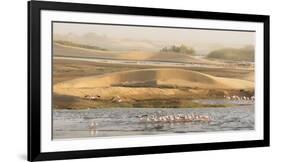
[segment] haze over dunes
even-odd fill
[[[203,54],[207,54],[211,51],[216,49],[229,47],[240,48],[248,44],[253,45],[255,41],[255,33],[253,32],[234,31],[212,30],[191,29],[185,28],[186,29],[172,28],[150,27],[128,26],[111,25],[89,24],[67,23],[62,23],[56,22],[54,25],[54,40],[61,40],[70,41],[83,44],[97,46],[111,50],[125,51],[132,50],[151,51],[156,52],[165,47],[173,45],[186,45],[194,48],[197,53]]]
[[[101,35],[94,32],[90,32],[80,36],[72,33],[64,34],[55,34],[54,36],[54,40],[57,41],[61,41],[61,40],[78,43],[81,44],[98,46],[104,48],[115,51],[115,50],[119,51],[123,51],[141,49],[145,51],[156,51],[162,47],[163,43],[159,43],[146,40],[135,40],[127,38],[117,39],[119,38],[114,38],[106,36],[106,34]]]

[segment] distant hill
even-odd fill
[[[88,45],[77,43],[76,43],[69,41],[60,40],[56,40],[53,42],[61,45],[69,46],[74,47],[76,47],[90,49],[99,50],[106,51],[106,50],[105,48],[97,47],[99,46]]]
[[[120,51],[104,50],[100,50],[83,48],[79,48],[71,46],[54,43],[53,49],[54,53],[54,56],[76,57],[92,58],[109,59],[123,60],[144,61],[157,61],[172,62],[189,63],[208,64],[213,63],[213,62],[206,59],[199,59],[189,55],[180,53],[170,52],[169,53],[171,54],[164,54],[161,52],[157,52],[135,51]]]
[[[89,32],[91,33],[86,33],[82,35],[74,34],[75,33],[61,34],[54,34],[53,37],[54,41],[61,40],[72,42],[73,42],[85,45],[92,45],[104,48],[110,50],[125,51],[132,50],[153,51],[155,52],[159,50],[163,45],[164,44],[159,41],[139,40],[120,38],[116,38],[111,36],[103,35],[93,32]]]
[[[254,60],[254,53],[255,55],[254,47],[252,46],[247,46],[243,48],[226,48],[215,50],[209,53],[206,57],[209,58],[220,59],[234,61],[249,61],[253,62]]]
[[[169,47],[165,47],[160,50],[160,52],[167,52],[171,53],[169,52],[179,53],[193,55],[195,54],[195,50],[193,48],[185,46],[186,45],[175,46],[177,45],[173,45]]]

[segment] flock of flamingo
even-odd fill
[[[160,111],[155,114],[151,115],[146,115],[136,116],[139,120],[140,122],[153,123],[168,123],[187,122],[208,122],[212,121],[211,117],[209,115],[205,115],[193,114],[194,113],[189,114],[185,114],[167,115],[161,115],[161,113]],[[224,96],[224,99],[228,100],[241,101],[249,101],[254,102],[255,100],[255,96],[248,97],[246,96],[238,96],[232,95],[234,96]],[[97,126],[97,123],[93,121],[89,124],[90,128],[95,130]]]
[[[145,115],[137,116],[141,122],[152,123],[170,123],[187,122],[209,122],[211,121],[211,117],[207,115],[202,115],[196,114],[190,113],[192,114],[185,114],[167,115],[159,115],[161,114],[155,115]],[[91,133],[95,134],[98,123],[97,123],[93,120],[89,123],[89,127],[91,131]]]
[[[211,121],[211,117],[207,115],[201,115],[190,113],[192,114],[185,114],[167,115],[154,115],[148,116],[150,115],[145,115],[139,116],[139,120],[142,122],[145,122],[158,123],[158,122],[165,123],[184,122],[194,122],[198,121],[203,122],[209,122]]]
[[[225,99],[230,100],[234,100],[249,101],[255,101],[255,96],[248,97],[246,96],[240,96],[242,97],[234,95],[232,96],[224,96]]]

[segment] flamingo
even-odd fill
[[[251,96],[251,100],[254,101],[255,100],[255,96]]]
[[[150,122],[151,120],[148,116],[146,119],[147,122]]]
[[[98,125],[95,121],[91,121],[90,126],[91,129],[96,129],[97,125]]]

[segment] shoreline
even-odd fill
[[[113,109],[117,108],[124,109],[136,109],[140,108],[147,109],[145,108],[168,109],[175,109],[179,108],[186,109],[194,108],[196,109],[215,108],[219,108],[240,107],[245,106],[254,105],[255,101],[229,101],[225,99],[220,99],[216,98],[214,99],[194,99],[178,100],[178,102],[165,100],[166,101],[161,103],[161,100],[155,100],[154,104],[146,101],[139,101],[139,103],[119,103],[107,101],[106,102],[102,101],[103,102],[99,105],[91,106],[90,104],[86,106],[81,106],[82,104],[78,102],[77,104],[72,106],[62,105],[54,105],[53,108],[55,110],[81,110],[102,109]],[[154,101],[153,99],[152,102]],[[168,103],[169,105],[166,104]]]

